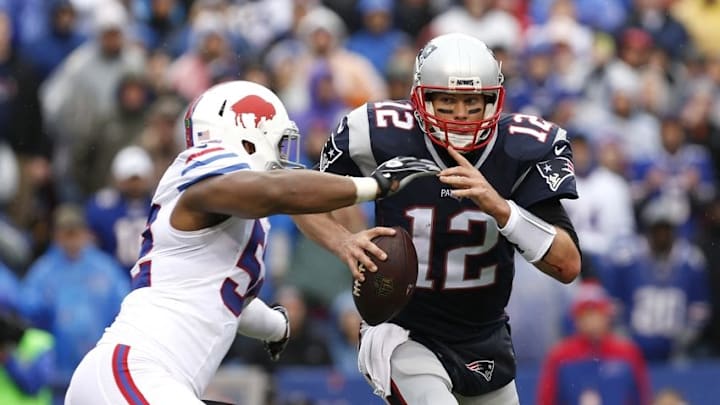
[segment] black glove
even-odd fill
[[[417,178],[423,176],[434,175],[441,170],[434,162],[426,159],[404,156],[406,157],[396,157],[382,163],[376,169],[371,175],[377,182],[380,189],[380,193],[377,198],[383,198],[395,193]]]
[[[272,307],[275,310],[281,313],[284,317],[286,321],[286,331],[284,336],[281,340],[273,342],[265,341],[264,344],[264,348],[268,353],[272,361],[277,361],[282,353],[286,347],[289,340],[290,334],[290,328],[288,314],[286,308],[280,305],[277,305]]]

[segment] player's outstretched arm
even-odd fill
[[[288,214],[318,213],[333,210],[360,202],[375,199],[381,192],[376,181],[371,178],[354,178],[321,173],[309,170],[288,170],[254,171],[246,170],[215,177],[199,182],[186,190],[179,203],[191,211],[236,216],[246,218],[259,218],[281,213]]]
[[[502,234],[517,247],[519,252],[539,269],[554,278],[564,283],[568,283],[574,280],[580,272],[581,263],[580,252],[570,236],[564,229],[548,223],[512,202],[501,197],[480,172],[459,153],[449,147],[449,152],[459,165],[442,171],[439,176],[441,181],[454,187],[453,196],[471,199],[479,208],[495,219]]]
[[[371,177],[349,177],[307,170],[282,170],[260,171],[243,170],[220,176],[216,176],[197,182],[185,190],[178,203],[172,218],[173,226],[185,230],[200,229],[215,221],[208,221],[208,214],[222,216],[235,216],[245,218],[260,218],[275,214],[302,214],[326,212],[393,194],[419,176],[433,175],[437,172],[436,167],[429,166],[427,161],[415,158],[394,158],[380,165]]]

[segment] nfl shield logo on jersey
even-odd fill
[[[574,166],[571,160],[563,156],[560,156],[550,160],[539,162],[536,166],[541,175],[549,186],[552,191],[557,191],[562,182],[568,178],[574,176]]]
[[[491,380],[495,365],[494,360],[477,360],[466,364],[465,365],[466,368],[471,371],[479,374],[484,377],[485,380],[489,382]]]

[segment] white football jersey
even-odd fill
[[[133,291],[124,299],[120,312],[113,324],[108,328],[99,343],[124,344],[150,355],[181,381],[186,381],[198,396],[202,394],[236,336],[239,316],[249,299],[257,295],[264,279],[263,255],[269,224],[268,219],[250,220],[232,217],[213,227],[191,232],[176,230],[170,224],[170,216],[179,198],[188,187],[206,178],[242,170],[250,170],[247,155],[234,152],[212,143],[186,150],[178,156],[159,182],[146,228],[138,261],[131,270]]]

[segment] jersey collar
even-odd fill
[[[487,145],[484,147],[482,152],[476,163],[475,162],[474,167],[478,169],[484,163],[497,142],[498,136],[498,127],[496,126],[494,135]],[[425,135],[424,138],[425,145],[427,149],[432,156],[436,164],[442,169],[447,169],[448,167],[438,153],[435,145],[429,138],[429,136]]]

